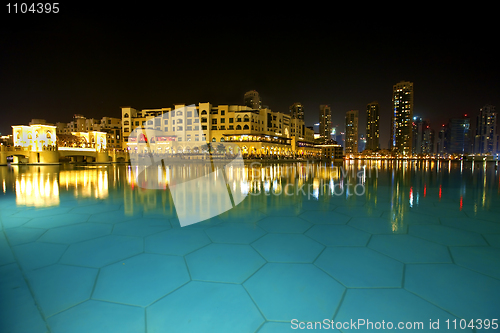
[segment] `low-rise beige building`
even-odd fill
[[[232,142],[237,144],[245,156],[316,156],[320,154],[321,148],[314,148],[314,130],[305,127],[302,119],[293,118],[287,114],[276,112],[266,108],[254,109],[246,106],[236,105],[220,105],[216,106],[209,103],[200,103],[196,105],[176,105],[172,108],[148,109],[139,110],[129,107],[122,107],[122,126],[123,130],[122,143],[122,149],[131,149],[139,138],[130,138],[135,129],[154,130],[156,134],[155,142],[164,141],[166,149],[176,148],[176,152],[186,152],[207,143],[226,142]]]

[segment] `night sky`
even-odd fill
[[[194,2],[181,9],[149,8],[120,4],[120,8],[85,8],[82,1],[81,6],[60,4],[60,14],[7,14],[3,7],[0,37],[0,134],[11,134],[11,125],[26,124],[33,118],[41,118],[51,122],[69,122],[76,112],[90,118],[121,117],[121,106],[131,106],[139,109],[169,107],[176,103],[242,104],[245,91],[256,89],[260,94],[263,104],[276,111],[287,112],[291,103],[301,102],[305,109],[306,125],[311,126],[318,121],[319,104],[329,104],[332,108],[334,125],[344,126],[345,112],[351,109],[360,110],[360,134],[364,133],[366,104],[376,100],[381,105],[381,147],[386,148],[388,143],[392,86],[402,80],[414,81],[414,115],[430,119],[432,128],[437,129],[451,117],[459,117],[465,113],[474,116],[483,105],[492,104],[500,108],[499,97],[498,30],[482,24],[437,20],[439,24],[434,24],[436,18],[411,17],[410,24],[399,25],[377,15],[363,17],[329,13],[325,7],[306,11],[298,8],[272,12],[253,3],[234,11],[218,12],[210,8],[189,8]]]

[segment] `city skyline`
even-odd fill
[[[0,61],[4,64],[0,81],[1,113],[3,117],[0,127],[1,134],[9,134],[11,125],[26,123],[33,118],[43,118],[50,122],[70,121],[73,114],[83,114],[90,118],[119,117],[121,106],[132,106],[140,109],[155,108],[178,103],[193,104],[208,102],[218,105],[243,105],[243,93],[252,89],[259,92],[262,103],[277,112],[287,113],[292,103],[301,102],[307,127],[316,124],[319,105],[330,105],[332,112],[332,124],[343,127],[344,113],[351,109],[365,110],[367,103],[377,100],[380,106],[380,147],[386,149],[390,133],[391,94],[394,83],[404,80],[415,83],[415,100],[414,115],[427,119],[436,130],[450,119],[466,113],[474,117],[485,104],[498,105],[500,86],[498,81],[499,65],[488,52],[477,52],[493,41],[494,32],[486,30],[467,38],[468,27],[448,29],[430,25],[426,31],[418,27],[401,29],[358,26],[347,29],[343,24],[319,24],[306,16],[302,27],[285,25],[290,16],[287,11],[272,14],[273,19],[258,22],[266,24],[247,24],[255,19],[249,14],[238,16],[241,20],[235,23],[225,20],[209,20],[210,24],[196,20],[195,16],[168,16],[168,21],[156,19],[154,13],[137,11],[137,24],[122,23],[121,17],[132,14],[132,7],[125,6],[116,14],[105,8],[99,14],[67,4],[58,15],[40,17],[11,16],[2,23]],[[403,48],[395,42],[406,37],[412,41]],[[359,124],[361,134],[366,127],[363,115]],[[255,41],[252,47],[247,46],[246,41]],[[192,29],[185,29],[187,22]]]

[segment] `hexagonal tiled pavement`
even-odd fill
[[[32,271],[28,275],[28,280],[35,296],[36,301],[40,306],[44,315],[49,317],[70,307],[86,300],[90,298],[98,271],[97,269],[91,268],[73,266],[56,264]]]
[[[354,288],[387,288],[391,287],[396,288],[402,286],[403,270],[403,264],[386,256],[365,247],[330,247],[324,250],[314,264],[322,269],[347,287]]]
[[[331,318],[336,311],[345,290],[343,286],[318,268],[310,264],[296,264],[268,263],[243,284],[254,301],[267,319],[277,321],[290,321],[295,318],[301,321],[320,321],[326,318]]]
[[[267,234],[253,243],[252,246],[269,262],[284,262],[307,263],[312,263],[323,249],[324,246],[313,240],[303,235],[297,234]]]
[[[124,259],[136,254],[143,252],[143,239],[138,237],[111,235],[101,237],[70,245],[69,247],[62,257],[60,262],[66,264],[90,267],[101,267]]]
[[[88,300],[54,316],[50,317],[47,321],[51,328],[51,332],[58,333],[65,333],[69,332],[80,333],[84,333],[93,332],[97,333],[118,332],[133,332],[141,333],[146,332],[145,327],[145,314],[143,308],[113,303],[92,300]]]
[[[238,332],[246,332],[253,333],[265,320],[246,291],[241,285],[193,281],[175,291],[147,308],[146,312],[147,318],[148,333],[175,332],[217,332],[224,333],[234,332],[236,327]]]
[[[101,269],[95,287],[92,297],[93,299],[140,306],[147,306],[190,280],[188,272],[182,257],[153,254],[141,254],[105,267]],[[138,289],[137,286],[143,286]]]
[[[352,329],[343,327],[325,327],[325,323],[345,323],[362,319],[366,321],[355,330],[367,331],[366,322],[377,323],[422,322],[428,332],[430,323],[440,321],[442,330],[447,320],[498,318],[500,287],[500,225],[498,221],[500,199],[495,191],[482,205],[477,205],[476,191],[468,191],[462,198],[450,188],[432,183],[425,190],[419,187],[420,179],[411,184],[415,201],[411,203],[409,188],[401,184],[396,198],[392,175],[381,173],[376,187],[367,189],[366,195],[310,198],[301,194],[288,197],[272,195],[250,196],[233,209],[207,220],[181,228],[171,202],[164,200],[154,208],[123,202],[123,188],[118,192],[110,188],[109,198],[101,200],[78,198],[61,193],[59,206],[41,208],[17,206],[15,195],[0,199],[0,330],[15,333],[82,332],[199,332],[214,333],[237,332],[262,333],[295,332],[313,322],[322,322],[322,330],[346,332]],[[153,193],[135,192],[129,188],[134,197]]]
[[[241,283],[245,280],[267,262],[249,245],[233,244],[211,244],[185,256],[193,281],[194,280],[200,280],[216,282],[220,282]]]
[[[500,280],[470,270],[453,264],[412,264],[406,266],[404,287],[411,292],[449,312],[458,317],[470,320],[480,318],[498,318],[498,309],[500,309]]]

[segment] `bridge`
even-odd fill
[[[126,151],[116,150],[97,150],[94,148],[84,148],[62,147],[53,148],[51,147],[37,151],[33,151],[26,147],[14,147],[0,146],[0,165],[7,165],[7,157],[11,156],[13,160],[12,164],[60,164],[60,158],[69,159],[73,162],[79,163],[83,162],[98,163],[106,163],[129,162],[129,156]]]

